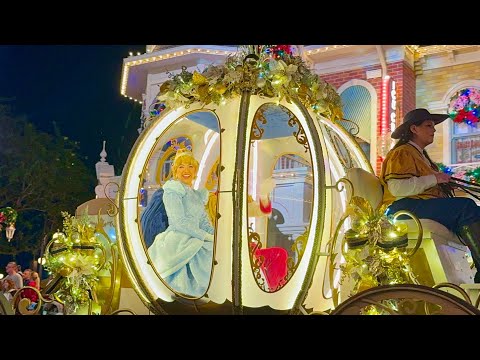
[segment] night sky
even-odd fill
[[[106,140],[107,161],[115,167],[116,175],[119,175],[130,149],[138,135],[136,130],[140,123],[140,104],[127,99],[120,94],[120,86],[123,58],[128,57],[129,51],[145,53],[145,45],[0,45],[0,99],[15,98],[7,103],[12,104],[17,115],[23,114],[42,131],[53,133],[53,120],[57,123],[61,133],[73,140],[80,142],[80,154],[89,158],[85,162],[94,172],[94,164],[98,161],[102,145],[102,140]]]

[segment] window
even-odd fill
[[[446,121],[452,121],[452,129],[451,136],[452,140],[451,155],[452,163],[456,164],[465,163],[480,162],[480,124],[471,120],[478,119],[476,106],[478,101],[480,101],[480,94],[476,88],[464,88],[457,92],[457,94],[450,99],[449,112],[451,116],[455,115],[459,122],[454,122],[449,119]]]
[[[347,88],[340,94],[343,106],[344,118],[350,120],[350,122],[344,121],[340,121],[339,124],[355,136],[355,138],[364,152],[367,158],[370,158],[371,130],[371,118],[372,114],[371,103],[371,95],[368,89],[361,85],[354,85]]]

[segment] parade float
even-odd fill
[[[355,293],[374,288],[390,296],[390,290],[405,283],[415,283],[414,279],[400,273],[410,271],[408,260],[419,247],[422,240],[421,226],[416,219],[417,235],[412,249],[407,250],[406,227],[381,213],[374,220],[359,216],[362,198],[357,196],[347,173],[353,168],[372,174],[372,167],[351,134],[340,125],[343,120],[340,98],[334,89],[310,70],[300,55],[293,54],[289,46],[244,46],[233,56],[228,57],[224,64],[207,66],[202,72],[182,70],[163,83],[143,131],[135,143],[125,166],[117,199],[119,210],[116,225],[123,262],[134,289],[151,312],[158,314],[206,313],[211,314],[245,314],[282,313],[295,314],[334,313],[337,306]],[[208,287],[202,296],[176,292],[161,276],[148,252],[150,241],[146,238],[141,219],[154,195],[170,177],[173,158],[179,149],[189,149],[201,164],[193,188],[210,190],[208,208],[215,231],[214,250]],[[397,271],[380,273],[370,272],[370,286],[359,273],[352,278],[347,272],[353,270],[346,250],[353,230],[355,237],[363,236],[371,246],[363,258],[377,261],[388,267],[394,258]],[[416,287],[415,299],[426,292],[429,299],[438,298],[437,305],[446,311],[456,306],[466,313],[475,313],[475,309],[453,295],[419,285],[408,285]],[[274,261],[263,254],[280,248],[285,256]],[[410,297],[399,290],[403,299]]]

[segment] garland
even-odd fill
[[[408,243],[406,224],[394,224],[385,213],[389,203],[374,210],[369,202],[363,198],[354,195],[344,215],[352,217],[352,227],[345,234],[344,240],[348,245],[349,250],[344,253],[345,262],[340,265],[341,273],[341,284],[348,276],[354,283],[351,295],[375,286],[408,283],[416,283],[415,277],[411,271],[409,259],[404,250]]]
[[[205,105],[212,103],[219,105],[234,97],[241,95],[243,91],[249,91],[254,94],[270,98],[277,97],[288,100],[298,99],[307,107],[333,121],[341,119],[343,115],[340,97],[333,87],[321,79],[311,71],[301,57],[293,55],[290,45],[250,45],[241,47],[235,56],[228,56],[224,65],[209,65],[200,73],[196,71],[188,72],[184,66],[179,74],[169,74],[170,79],[161,85],[158,97],[159,102],[155,103],[150,116],[158,116],[165,108],[188,107],[197,101]]]

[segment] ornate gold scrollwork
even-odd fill
[[[263,111],[258,111],[255,115],[254,120],[252,126],[250,137],[250,141],[252,142],[256,140],[260,140],[262,138],[265,131],[264,129],[260,127],[258,123],[265,124],[268,122],[265,116]]]
[[[307,229],[303,234],[297,237],[291,247],[291,249],[296,255],[296,259],[291,258],[293,257],[288,257],[287,262],[287,274],[284,278],[284,280],[278,287],[278,289],[284,286],[290,279],[292,277],[295,270],[302,258],[305,251],[306,246],[309,234]]]
[[[342,183],[351,185],[350,186],[351,191],[351,195],[350,198],[353,198],[354,194],[354,187],[352,183],[349,179],[345,178],[340,178],[335,184],[335,185],[330,186],[326,186],[326,189],[334,189],[338,191],[339,192],[343,191],[345,188],[344,186],[340,187],[340,186]]]
[[[344,214],[337,225],[333,237],[327,242],[326,247],[326,253],[328,257],[328,270],[329,282],[331,287],[332,293],[332,299],[335,307],[338,305],[338,300],[339,292],[337,288],[333,287],[334,279],[334,275],[335,265],[337,253],[333,253],[336,249],[336,245],[338,237],[340,230],[348,216]],[[351,194],[350,198],[353,198],[354,194],[354,187],[351,181],[346,178],[340,178],[334,185],[330,186],[326,186],[326,189],[334,189],[340,192],[345,190],[345,186],[341,186],[342,183],[349,184],[351,190]],[[344,256],[344,242],[342,241],[341,248],[341,252]],[[325,293],[325,282],[323,282],[322,289],[322,293],[326,294]]]
[[[304,253],[309,234],[307,230],[303,233],[303,234],[297,237],[297,238],[292,245],[291,248],[297,255],[297,259],[296,263],[297,265],[300,261]]]
[[[344,214],[337,225],[335,230],[334,235],[326,245],[326,252],[329,258],[329,275],[330,285],[332,286],[334,279],[335,261],[337,254],[333,252],[336,250],[338,237],[340,230],[348,216]],[[354,187],[352,183],[349,179],[345,178],[341,178],[332,186],[327,186],[326,189],[334,189],[340,192],[345,190],[345,186],[341,186],[341,184],[349,184],[351,191],[351,195],[348,203],[354,195]],[[338,289],[332,287],[332,296],[334,304],[338,301]],[[345,239],[342,240],[340,251],[345,258]]]
[[[255,255],[256,251],[262,248],[262,245],[260,241],[260,235],[249,228],[249,244],[251,244],[250,251],[254,276],[262,290],[269,292],[274,292],[280,289],[289,281],[302,258],[304,253],[309,233],[307,231],[298,237],[292,245],[291,248],[296,254],[296,259],[289,257],[287,259],[287,274],[275,289],[268,288],[264,278],[262,275],[261,268],[265,262],[265,257],[261,255]]]
[[[298,131],[293,131],[293,136],[295,136],[296,141],[300,144],[305,148],[305,152],[309,152],[309,146],[305,131],[304,130],[298,119],[289,111],[288,112],[290,118],[288,121],[288,125],[291,127],[298,126]]]
[[[22,315],[37,315],[42,307],[42,303],[50,303],[54,301],[52,298],[52,300],[44,298],[41,293],[37,288],[29,286],[24,286],[17,291],[14,296],[12,300],[13,308],[15,312],[19,312]],[[29,288],[36,293],[38,297],[38,302],[34,309],[28,309],[31,303],[31,300],[27,298],[23,298],[19,299],[22,293]]]
[[[115,185],[117,187],[117,191],[119,190],[119,186],[117,183],[113,182],[108,182],[104,187],[104,192],[105,196],[110,203],[109,205],[110,205],[108,209],[107,208],[107,213],[110,217],[114,217],[118,214],[119,210],[119,209],[114,200],[108,196],[106,189],[111,184]]]
[[[335,253],[337,240],[340,230],[348,216],[344,214],[337,225],[335,230],[334,235],[326,245],[326,251],[328,255],[328,271],[329,281],[332,293],[332,300],[335,308],[338,304],[339,290],[333,286],[334,282],[334,273],[337,253]],[[344,240],[342,240],[341,248],[341,252],[343,256],[345,256],[344,249]],[[323,282],[323,287],[322,292],[325,293],[325,282]]]
[[[338,120],[338,122],[346,122],[351,126],[348,130],[344,127],[352,136],[355,136],[359,134],[360,130],[359,125],[354,122],[354,121],[346,119],[340,119],[342,120]]]
[[[402,215],[406,215],[410,217],[414,221],[417,226],[418,230],[417,242],[415,246],[412,250],[407,252],[407,257],[412,257],[416,252],[419,248],[422,242],[423,236],[423,227],[421,223],[417,217],[412,213],[408,211],[404,210],[400,210],[393,215],[393,221],[395,222],[398,217]]]
[[[260,235],[254,231],[250,226],[248,229],[248,242],[251,262],[253,273],[256,280],[261,289],[265,291],[268,291],[265,280],[261,272],[261,267],[264,263],[265,259],[264,256],[259,256],[255,255],[256,251],[262,248],[262,245],[260,241]]]

